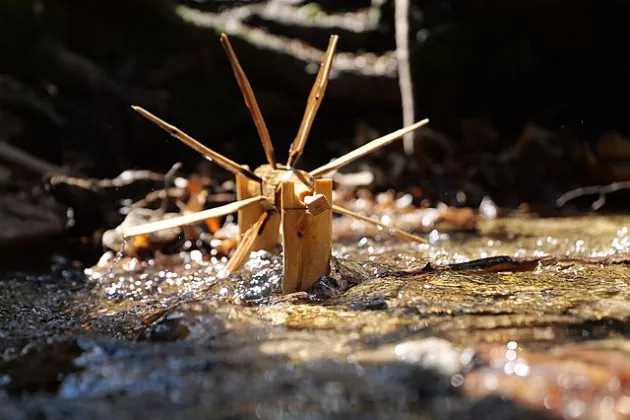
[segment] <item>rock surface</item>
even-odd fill
[[[2,314],[0,419],[33,418],[196,418],[203,416],[276,418],[280,416],[318,418],[342,417],[383,418],[531,418],[558,417],[588,419],[628,418],[628,321],[630,317],[630,272],[628,266],[630,217],[587,216],[578,218],[537,219],[529,218],[485,220],[480,233],[430,233],[430,244],[415,245],[386,237],[336,241],[333,272],[309,292],[280,297],[276,292],[281,280],[281,257],[264,252],[253,253],[245,268],[226,278],[220,272],[225,261],[196,251],[142,262],[126,257],[114,267],[90,268],[85,275],[62,260],[55,260],[52,275],[17,273],[3,276],[0,300]]]

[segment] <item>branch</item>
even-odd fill
[[[34,172],[42,174],[50,173],[59,174],[69,174],[68,170],[50,163],[32,155],[5,142],[0,141],[0,157],[24,167]]]
[[[605,195],[609,193],[625,189],[630,189],[630,181],[622,181],[618,182],[615,182],[608,185],[601,185],[586,187],[580,187],[565,193],[556,200],[556,207],[562,207],[568,202],[576,198],[593,194],[599,194],[599,198],[591,205],[593,211],[600,209],[605,203]]]
[[[413,88],[411,76],[409,53],[409,25],[408,21],[409,7],[409,0],[395,0],[395,27],[396,49],[396,56],[398,63],[398,77],[401,94],[403,117],[403,126],[410,126],[414,121],[414,111]],[[413,148],[414,132],[408,132],[403,138],[403,143],[405,154],[410,155],[413,153]]]

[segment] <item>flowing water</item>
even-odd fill
[[[16,272],[3,275],[0,299],[0,419],[126,418],[436,418],[558,418],[613,419],[630,418],[630,216],[586,216],[552,219],[512,218],[481,221],[476,233],[429,232],[429,244],[414,244],[389,237],[338,239],[334,246],[333,271],[308,292],[281,297],[277,292],[282,280],[282,257],[276,253],[254,252],[244,269],[227,277],[223,271],[225,261],[196,251],[145,261],[123,258],[111,269],[112,260],[85,270],[57,257],[48,273]]]

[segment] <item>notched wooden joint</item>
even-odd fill
[[[321,194],[317,194],[310,196],[306,196],[303,200],[307,207],[310,213],[315,216],[319,214],[332,208],[331,204],[328,200],[325,195]]]

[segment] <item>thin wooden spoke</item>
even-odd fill
[[[227,35],[224,32],[221,36],[221,42],[226,52],[246,104],[254,121],[257,130],[263,146],[268,163],[275,169],[277,167],[274,149],[268,130],[252,89],[250,84],[238,60]]]
[[[238,201],[214,208],[195,213],[175,217],[128,228],[123,233],[123,237],[127,238],[135,236],[148,234],[163,230],[179,227],[203,221],[204,220],[227,215],[235,212],[249,205],[260,202],[265,199],[261,195],[244,200]]]
[[[411,234],[401,229],[385,224],[381,222],[354,212],[350,210],[344,208],[337,205],[333,205],[332,210],[337,213],[345,215],[359,220],[368,223],[381,227],[394,233],[399,236],[416,242],[424,243],[428,242],[424,238]]]
[[[256,239],[262,232],[265,226],[265,222],[269,216],[269,212],[263,212],[259,218],[242,236],[232,256],[226,266],[226,272],[231,273],[242,267],[247,260],[253,248]]]
[[[410,126],[398,130],[394,132],[372,141],[339,158],[338,158],[327,164],[310,172],[309,175],[314,178],[320,177],[338,169],[361,157],[389,144],[405,135],[405,134],[417,129],[427,124],[429,120],[425,119]]]
[[[176,127],[164,121],[142,108],[137,106],[132,106],[133,109],[144,117],[157,125],[174,137],[181,141],[207,158],[213,161],[220,166],[229,171],[235,174],[240,174],[256,182],[263,182],[260,178],[252,173],[250,170],[205,146]]]
[[[290,148],[287,166],[294,167],[303,152],[314,120],[326,90],[338,39],[338,35],[332,35],[330,39],[328,47],[323,61],[308,99],[305,113],[297,134]]]

